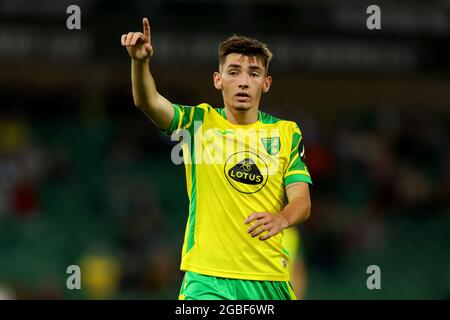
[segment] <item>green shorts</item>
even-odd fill
[[[187,271],[184,276],[179,295],[179,300],[297,300],[291,284],[289,281],[266,281],[244,280],[226,278],[204,275]]]

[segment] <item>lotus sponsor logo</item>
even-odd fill
[[[263,177],[260,171],[251,158],[246,158],[240,162],[233,167],[229,170],[228,175],[233,179],[238,182],[255,185],[259,184],[263,181]]]
[[[248,194],[260,191],[265,185],[268,179],[268,167],[265,161],[258,155],[250,151],[241,151],[243,152],[238,152],[229,157],[224,166],[224,173],[228,181],[237,191]]]

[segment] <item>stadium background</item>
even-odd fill
[[[450,150],[449,146],[450,114],[450,1],[377,1],[382,13],[382,30],[368,31],[366,24],[368,1],[297,1],[253,0],[55,1],[2,0],[0,7],[0,298],[63,298],[98,299],[113,298],[176,299],[182,275],[178,268],[188,206],[183,167],[170,163],[171,141],[157,131],[151,122],[133,106],[130,83],[130,58],[120,44],[120,34],[141,29],[141,17],[149,17],[155,53],[151,66],[160,92],[176,103],[194,105],[205,101],[221,107],[221,95],[212,87],[212,73],[217,67],[217,44],[234,33],[256,37],[269,45],[275,56],[271,69],[274,82],[270,93],[262,98],[262,111],[297,121],[303,131],[308,164],[315,183],[311,190],[313,207],[311,218],[300,227],[307,274],[306,299],[450,299],[450,214]],[[82,28],[78,32],[66,29],[66,9],[71,3],[81,6]],[[381,266],[383,289],[370,291],[366,286],[366,268],[373,264]],[[82,270],[82,291],[66,289],[66,268],[76,263]]]

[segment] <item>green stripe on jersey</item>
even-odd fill
[[[196,175],[195,145],[195,130],[197,129],[194,125],[196,121],[203,121],[204,114],[204,110],[200,108],[196,108],[191,111],[194,112],[192,122],[188,129],[191,135],[191,157],[192,161],[191,170],[191,198],[190,203],[189,222],[189,226],[187,240],[187,244],[186,253],[195,245],[195,240],[194,236],[195,232],[196,216],[197,194]]]
[[[292,174],[284,179],[284,185],[286,186],[292,183],[299,182],[305,182],[311,184],[312,184],[312,181],[310,177],[306,175],[298,174]]]

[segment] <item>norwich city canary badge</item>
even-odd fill
[[[264,147],[268,154],[273,155],[275,155],[279,153],[281,145],[280,138],[281,137],[271,137],[269,138],[261,138],[261,141]]]

